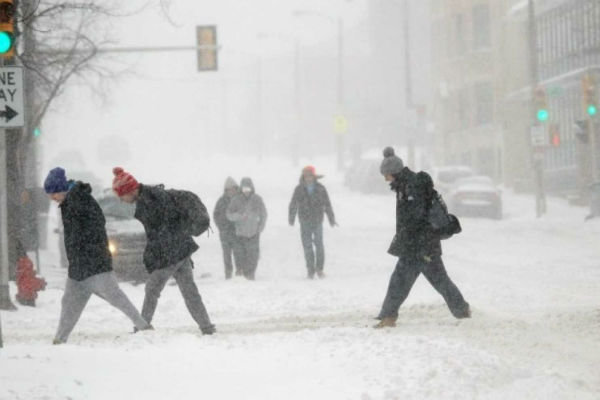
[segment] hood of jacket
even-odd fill
[[[227,191],[225,190],[233,188],[237,188],[239,187],[237,183],[233,178],[229,176],[229,177],[226,178],[224,185],[224,191]]]
[[[251,194],[255,193],[255,188],[252,179],[248,177],[245,177],[241,179],[240,184],[240,191],[242,187],[246,186],[251,188]]]

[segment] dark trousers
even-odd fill
[[[404,263],[399,260],[389,282],[387,293],[378,318],[381,319],[388,317],[396,318],[400,307],[407,297],[419,274],[422,273],[430,283],[443,297],[452,314],[457,318],[463,318],[468,316],[469,312],[469,305],[464,299],[458,288],[449,278],[446,271],[442,260],[440,256],[435,256],[430,262],[422,261],[418,261],[411,263]]]
[[[241,270],[240,265],[238,258],[239,252],[237,248],[239,245],[239,241],[235,234],[225,235],[227,234],[220,234],[220,239],[222,248],[225,271],[226,278],[231,278],[233,270],[233,263],[235,262],[236,275]]]
[[[315,271],[323,271],[325,255],[323,241],[323,229],[322,224],[304,224],[300,223],[301,231],[301,237],[307,269],[309,274],[314,274]]]
[[[238,255],[236,258],[244,276],[245,277],[252,280],[255,278],[255,273],[257,268],[260,252],[260,242],[259,240],[260,236],[258,234],[252,237],[247,237],[237,236],[238,242],[237,251]]]
[[[197,287],[194,281],[191,258],[188,257],[183,260],[176,263],[166,268],[154,270],[149,276],[145,288],[145,295],[141,315],[146,321],[151,322],[156,309],[159,297],[167,282],[172,277],[175,279],[190,314],[194,320],[202,330],[209,329],[213,327]]]

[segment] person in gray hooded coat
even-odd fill
[[[213,214],[213,218],[219,231],[219,236],[222,247],[223,256],[225,271],[225,279],[231,279],[233,271],[233,264],[235,261],[235,275],[242,275],[239,261],[237,257],[239,252],[237,248],[239,244],[239,240],[235,232],[235,224],[227,218],[226,211],[233,197],[239,193],[239,186],[232,177],[227,177],[224,187],[224,192],[217,202]]]
[[[256,194],[253,182],[250,177],[243,177],[240,183],[241,192],[234,197],[227,208],[226,214],[227,218],[235,224],[235,234],[239,241],[238,250],[238,260],[244,276],[250,280],[254,280],[259,258],[260,250],[260,235],[265,228],[267,217],[267,212],[262,198]]]

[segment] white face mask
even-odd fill
[[[250,187],[245,186],[243,187],[242,188],[242,192],[245,194],[250,194],[252,190]]]

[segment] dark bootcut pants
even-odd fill
[[[389,282],[388,290],[380,313],[377,319],[382,319],[388,317],[397,318],[398,314],[398,310],[407,297],[419,274],[422,273],[430,283],[443,297],[452,314],[457,318],[463,318],[468,316],[469,310],[469,305],[464,299],[458,288],[449,278],[446,271],[441,257],[438,256],[433,258],[430,262],[423,261],[406,264],[399,260]]]
[[[236,248],[239,246],[239,242],[238,238],[234,235],[220,235],[220,239],[222,248],[225,271],[225,276],[227,279],[231,278],[233,270],[233,263],[235,262],[236,275],[239,275],[241,272],[240,263],[238,259],[239,252]]]
[[[145,296],[141,314],[144,319],[150,323],[153,317],[161,293],[170,277],[174,278],[179,288],[189,312],[202,331],[211,331],[213,327],[194,280],[191,259],[188,257],[166,268],[153,271],[149,276],[145,288]]]
[[[301,230],[301,237],[305,258],[307,271],[310,276],[314,275],[315,271],[323,271],[325,254],[324,252],[323,237],[323,229],[322,224],[300,224]]]
[[[257,267],[260,253],[259,234],[249,238],[239,236],[237,237],[239,241],[237,250],[238,254],[237,259],[243,274],[247,279],[253,280],[255,278],[255,274]]]

